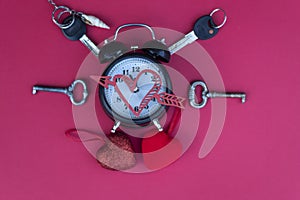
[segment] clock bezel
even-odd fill
[[[99,94],[100,102],[103,108],[108,116],[115,121],[119,121],[123,124],[125,124],[128,126],[136,125],[140,126],[144,126],[148,124],[154,120],[155,119],[159,119],[167,112],[168,106],[162,105],[161,106],[153,115],[139,119],[129,119],[122,116],[117,113],[118,112],[113,111],[106,98],[105,97],[104,92],[106,88],[99,86]],[[161,71],[164,76],[166,83],[166,92],[170,94],[172,94],[172,83],[169,75],[167,71],[163,65],[157,60],[150,56],[142,52],[131,52],[123,55],[116,59],[108,65],[108,66],[103,73],[102,76],[107,76],[111,69],[118,63],[127,59],[136,58],[142,58],[156,64],[156,65]]]

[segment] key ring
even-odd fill
[[[223,27],[225,24],[227,20],[227,16],[225,11],[224,10],[220,8],[217,8],[210,13],[210,17],[214,17],[213,16],[215,13],[220,11],[223,12],[224,16],[224,18],[223,22],[219,25],[215,25],[215,24],[212,19],[212,24],[213,28],[219,29]]]
[[[75,16],[76,12],[65,6],[55,6],[54,11],[52,13],[52,20],[56,25],[62,29],[67,29],[69,28],[74,24],[75,20]],[[66,13],[70,13],[68,14],[72,15],[72,21],[66,24],[60,23],[59,21],[63,14],[65,14]],[[55,17],[57,12],[59,12],[56,19],[56,17]]]
[[[135,26],[138,26],[147,28],[151,33],[153,40],[156,40],[155,34],[152,28],[149,26],[145,24],[125,24],[119,27],[118,28],[115,33],[114,39],[112,40],[116,40],[118,36],[119,31],[123,28]]]
[[[72,86],[69,86],[67,94],[69,97],[73,105],[77,106],[82,105],[85,103],[88,96],[88,92],[87,87],[85,82],[81,80],[76,80],[70,85]],[[77,102],[74,97],[74,96],[73,92],[77,84],[81,84],[83,87],[83,89],[82,100]]]
[[[207,97],[208,92],[208,88],[206,84],[204,82],[200,81],[195,81],[191,86],[189,92],[189,97],[190,105],[195,108],[199,108],[198,109],[202,108],[207,104],[208,96]],[[203,88],[202,95],[202,101],[199,103],[196,102],[196,97],[195,90],[197,86],[201,86]]]

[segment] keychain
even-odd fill
[[[84,14],[84,13],[73,10],[65,6],[58,6],[52,1],[54,0],[48,0],[50,4],[54,6],[54,10],[52,13],[52,20],[62,31],[66,38],[70,40],[75,41],[79,40],[80,41],[96,56],[98,56],[99,52],[99,50],[97,46],[86,36],[86,24],[91,26],[95,26],[104,29],[109,29],[111,28],[107,25],[101,20],[94,16]],[[63,18],[66,14],[67,18]]]
[[[153,170],[161,168],[179,158],[182,152],[182,146],[179,140],[172,137],[181,118],[181,114],[186,105],[186,98],[178,96],[173,93],[172,81],[163,63],[168,63],[174,54],[198,39],[206,40],[214,37],[225,24],[227,19],[225,11],[219,8],[214,10],[209,14],[200,17],[195,23],[192,31],[187,34],[181,39],[168,47],[164,41],[157,38],[153,28],[146,24],[138,23],[121,25],[116,30],[112,40],[106,40],[103,46],[99,47],[86,35],[87,29],[86,24],[104,29],[110,29],[110,27],[97,17],[73,10],[65,6],[57,6],[52,0],[48,0],[53,7],[52,20],[61,30],[64,36],[69,40],[74,41],[78,40],[88,48],[102,64],[108,64],[103,74],[94,74],[89,77],[98,83],[98,98],[105,112],[112,121],[112,127],[110,133],[106,133],[108,140],[102,139],[105,145],[99,148],[96,154],[96,158],[104,168],[116,170],[126,170],[135,166],[136,160],[131,142],[126,133],[120,130],[121,125],[130,129],[139,130],[153,126],[156,130],[155,134],[150,133],[145,135],[141,142],[143,157],[146,166]],[[202,108],[206,105],[209,98],[224,97],[241,98],[243,104],[246,100],[246,93],[224,93],[210,92],[205,82],[197,81],[191,84],[187,97],[192,108]],[[33,86],[33,95],[38,91],[60,92],[68,95],[72,103],[77,106],[83,105],[86,101],[88,94],[86,83],[81,80],[75,80],[72,85],[66,88],[58,88],[39,86]],[[126,44],[118,40],[118,34],[123,28],[141,27],[150,33],[151,38],[140,47],[130,44]],[[74,100],[73,92],[76,84],[81,84],[83,88],[82,100],[78,102]],[[223,22],[218,25],[214,22],[213,17],[216,12],[222,12],[224,16]],[[197,102],[196,87],[202,87],[201,102]],[[171,124],[163,126],[160,121],[166,114]],[[77,134],[75,130],[65,132],[68,136]],[[159,154],[147,154],[161,150]],[[94,133],[84,132],[98,137]],[[167,144],[172,144],[164,149]],[[122,157],[127,159],[121,161]]]

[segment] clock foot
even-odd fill
[[[164,131],[163,130],[162,126],[161,125],[158,120],[159,119],[155,119],[154,118],[153,123],[159,131],[160,132]]]
[[[118,129],[121,124],[121,122],[119,121],[115,121],[115,123],[111,131],[111,133],[115,133],[117,129]]]

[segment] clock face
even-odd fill
[[[158,118],[164,114],[166,107],[157,102],[156,98],[152,98],[145,106],[141,106],[148,97],[155,85],[160,85],[155,92],[156,94],[165,93],[170,93],[171,89],[171,83],[167,72],[162,65],[152,58],[140,53],[130,53],[132,54],[127,54],[117,59],[112,63],[108,67],[102,76],[109,76],[115,81],[115,85],[110,85],[106,88],[102,87],[99,90],[100,100],[104,108],[109,115],[116,120],[118,120],[126,124],[137,124],[139,125],[148,123],[154,119]]]

